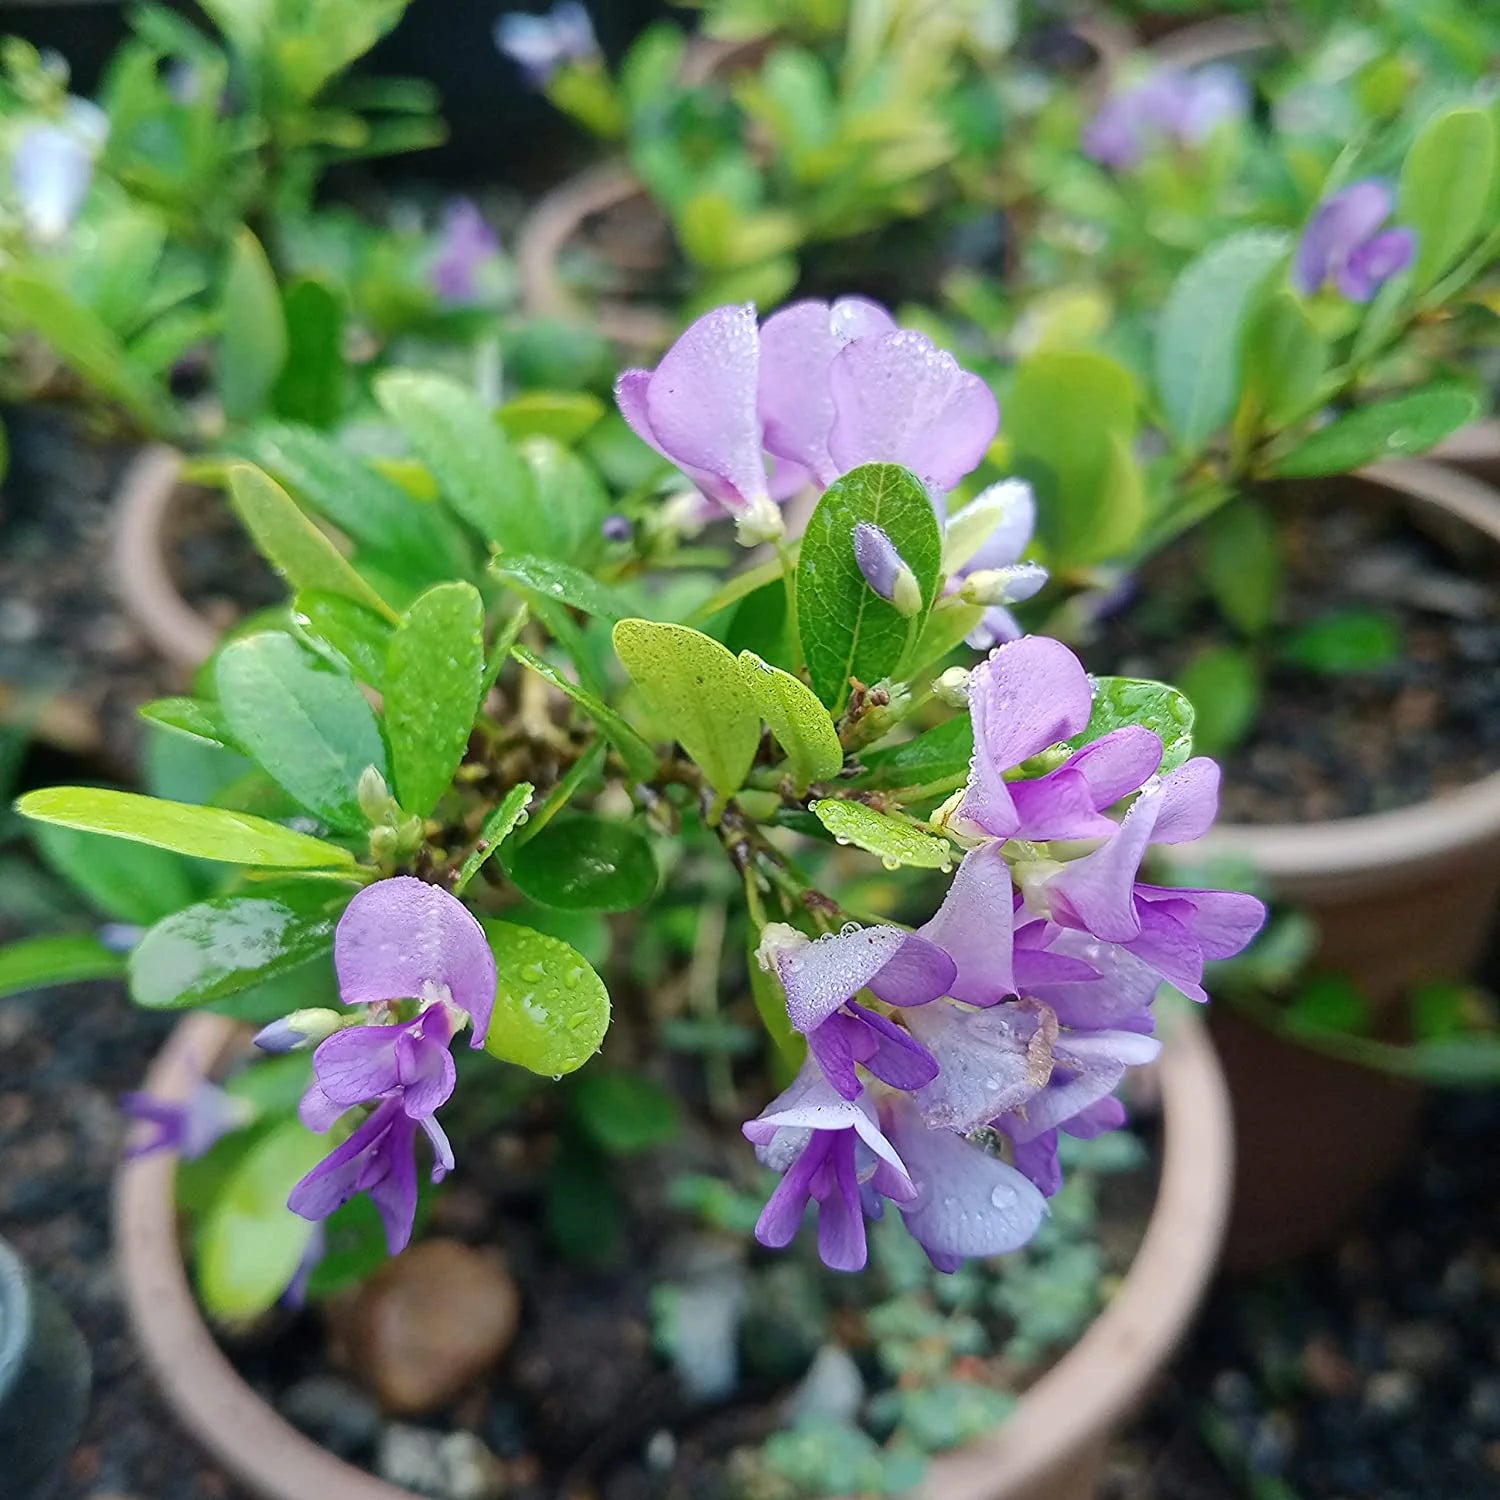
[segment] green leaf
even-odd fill
[[[682,1125],[676,1096],[656,1082],[638,1073],[590,1069],[579,1077],[574,1090],[573,1107],[578,1120],[600,1148],[612,1154],[629,1154],[660,1146],[676,1138]]]
[[[1210,647],[1196,654],[1176,675],[1180,686],[1193,708],[1193,741],[1201,754],[1223,756],[1238,746],[1252,731],[1259,711],[1262,689],[1261,673],[1253,654],[1239,647]]]
[[[603,982],[578,952],[562,940],[531,928],[487,919],[482,923],[497,963],[496,1005],[484,1048],[494,1056],[543,1075],[560,1076],[580,1068],[599,1049],[610,1022],[610,1000]]]
[[[214,705],[199,699],[184,697],[168,697],[149,701],[138,710],[140,716],[149,722],[202,743],[220,748],[228,748],[230,737]]]
[[[1099,676],[1091,679],[1094,695],[1089,722],[1083,732],[1068,743],[1075,749],[1119,728],[1133,725],[1149,729],[1162,741],[1163,755],[1159,770],[1165,772],[1175,769],[1188,759],[1193,752],[1195,719],[1193,706],[1183,692],[1167,684],[1155,681],[1114,676]]]
[[[1459,259],[1486,225],[1497,163],[1496,123],[1488,109],[1473,105],[1459,105],[1440,112],[1427,121],[1413,141],[1402,167],[1396,219],[1416,232],[1416,255],[1413,271],[1414,285],[1419,292],[1432,284]]]
[[[810,679],[819,698],[837,712],[848,697],[851,676],[871,684],[896,672],[911,643],[918,638],[935,597],[941,570],[941,532],[926,487],[909,471],[892,464],[866,464],[841,477],[823,494],[805,530],[797,573],[798,623]],[[854,554],[853,533],[858,522],[867,522],[883,529],[914,576],[921,594],[921,608],[909,619],[876,593],[863,578]]]
[[[350,834],[364,834],[369,824],[356,799],[359,779],[368,766],[386,774],[385,748],[374,712],[355,682],[321,664],[284,632],[266,632],[241,638],[222,648],[215,662],[215,683],[224,718],[236,740],[290,796],[335,829]]]
[[[522,597],[532,600],[538,597],[552,600],[604,620],[612,626],[623,617],[623,610],[609,589],[583,570],[548,558],[516,555],[501,555],[492,562],[491,569],[496,576],[513,586]]]
[[[1315,401],[1330,361],[1330,346],[1316,328],[1299,298],[1283,287],[1268,295],[1248,318],[1244,344],[1244,385],[1247,398],[1254,401],[1263,420],[1275,428],[1304,416]]]
[[[467,574],[471,567],[470,549],[456,522],[439,506],[418,500],[397,482],[321,433],[291,424],[279,423],[258,427],[238,444],[259,466],[276,476],[305,506],[334,525],[357,544],[359,550],[393,576],[421,585]]]
[[[231,504],[246,526],[259,549],[297,591],[318,591],[338,594],[390,618],[395,618],[390,608],[344,558],[282,488],[260,470],[248,465],[234,465],[229,471]]]
[[[355,858],[348,850],[261,818],[220,808],[193,805],[107,789],[59,786],[29,792],[15,802],[16,810],[26,817],[149,844],[194,857],[241,865],[281,868],[323,868],[352,865]]]
[[[937,601],[909,658],[906,667],[908,676],[913,680],[930,671],[963,644],[981,622],[986,611],[984,606],[965,603],[956,596],[944,596]]]
[[[1275,474],[1284,477],[1310,477],[1347,472],[1382,459],[1422,453],[1476,418],[1482,408],[1480,398],[1471,387],[1454,383],[1436,385],[1352,411],[1311,434],[1275,464]]]
[[[295,1118],[272,1128],[251,1147],[224,1182],[197,1235],[194,1261],[198,1292],[211,1316],[231,1321],[251,1320],[273,1306],[294,1276],[316,1227],[286,1206],[291,1189],[328,1154],[336,1142],[310,1131]]]
[[[660,876],[649,843],[637,829],[628,824],[582,815],[561,818],[526,842],[513,847],[504,858],[507,876],[524,895],[543,905],[565,910],[603,912],[631,910],[651,900]]]
[[[968,714],[960,714],[900,745],[860,752],[859,759],[866,772],[861,785],[892,786],[921,785],[967,772],[974,750],[973,728]]]
[[[1350,607],[1321,616],[1294,630],[1281,643],[1282,652],[1289,660],[1315,671],[1331,674],[1355,673],[1374,670],[1389,665],[1400,658],[1403,646],[1403,635],[1399,621],[1385,612],[1370,607]]]
[[[122,344],[99,317],[43,276],[11,271],[0,273],[0,327],[8,331],[30,331],[44,341],[60,359],[109,400],[118,404],[148,431],[169,430],[175,423],[166,395],[131,358]]]
[[[60,934],[28,938],[0,947],[0,997],[54,985],[121,976],[125,968],[125,958],[107,949],[95,936],[82,934]]]
[[[337,991],[331,956],[337,911],[330,911],[330,892],[286,889],[275,896],[225,896],[185,907],[154,924],[129,956],[128,969],[132,1000],[149,1009],[176,1009],[213,1004],[313,963],[326,973],[329,1004]]]
[[[531,473],[493,418],[493,413],[471,389],[445,376],[411,371],[389,371],[375,380],[375,393],[380,405],[405,433],[417,455],[432,472],[453,509],[487,541],[516,552],[549,551],[550,521],[539,509]]]
[[[810,810],[839,843],[853,845],[878,856],[891,869],[904,865],[948,871],[953,868],[955,853],[953,845],[945,838],[928,833],[858,802],[836,799],[826,799],[810,803]]]
[[[452,886],[452,893],[458,896],[524,817],[535,788],[530,782],[522,782],[510,788],[501,802],[487,817],[474,848],[465,859]]]
[[[497,419],[509,437],[518,442],[529,437],[545,437],[567,446],[577,443],[596,425],[606,412],[605,404],[596,396],[588,392],[529,391],[505,403],[497,412]]]
[[[31,833],[46,864],[110,918],[126,923],[145,926],[195,899],[199,892],[190,872],[177,855],[146,845],[129,843],[59,825],[40,823]]]
[[[290,622],[300,638],[322,655],[325,647],[344,663],[354,677],[379,691],[383,689],[392,628],[385,618],[344,596],[314,590],[300,593],[295,598]]]
[[[1169,425],[1186,450],[1196,452],[1231,416],[1239,398],[1245,325],[1260,291],[1288,251],[1288,238],[1283,232],[1257,229],[1242,231],[1208,248],[1177,277],[1158,320],[1154,356],[1155,384]]]
[[[385,680],[384,709],[397,797],[403,810],[424,818],[431,814],[460,765],[473,730],[485,676],[484,607],[478,591],[468,582],[453,582],[434,586],[414,601],[397,626],[390,643]]]
[[[659,768],[659,759],[654,749],[617,712],[588,690],[572,682],[550,664],[522,645],[513,645],[510,654],[516,661],[537,674],[576,703],[592,718],[620,755],[631,775],[638,781],[650,781]]]
[[[341,301],[325,283],[311,278],[301,278],[287,287],[283,297],[284,322],[289,338],[287,356],[272,393],[272,405],[279,416],[321,428],[332,427],[342,414],[345,401],[346,371],[343,352],[344,312]]]
[[[550,438],[535,436],[522,441],[520,452],[534,485],[536,543],[521,551],[544,552],[557,557],[574,557],[582,554],[598,544],[601,525],[610,507],[610,497],[593,463]]]
[[[1267,509],[1253,500],[1241,498],[1220,510],[1207,521],[1202,531],[1204,577],[1215,603],[1227,619],[1249,638],[1258,637],[1270,627],[1282,586],[1282,568],[1277,528]]]
[[[832,779],[842,769],[844,754],[835,725],[821,701],[803,682],[785,671],[768,664],[751,651],[742,651],[738,658],[745,688],[787,756],[794,788],[800,796],[812,782]]]
[[[746,694],[737,659],[722,645],[690,627],[629,618],[614,626],[614,646],[660,735],[676,739],[703,771],[713,789],[726,798],[741,787],[760,744],[760,718]]]
[[[288,335],[286,319],[275,277],[261,244],[248,229],[241,228],[233,243],[222,298],[223,329],[216,365],[220,394],[226,417],[232,422],[247,422],[264,408],[288,357]]]
[[[783,1087],[790,1083],[800,1069],[807,1054],[806,1038],[791,1025],[785,992],[778,978],[760,965],[756,952],[760,933],[752,925],[749,936],[750,949],[747,955],[749,983],[758,1014],[776,1050],[772,1061],[777,1080]]]
[[[1312,977],[1301,988],[1283,1013],[1283,1022],[1287,1030],[1295,1034],[1315,1034],[1333,1032],[1345,1035],[1357,1035],[1369,1033],[1371,1018],[1369,1004],[1353,980],[1343,974],[1324,974]]]
[[[1134,380],[1124,367],[1103,355],[1080,351],[1043,351],[1020,363],[1006,405],[1006,432],[1011,435],[1015,471],[1029,481],[1037,492],[1040,534],[1055,565],[1068,566],[1114,557],[1125,551],[1138,535],[1145,518],[1144,492],[1130,446],[1136,432],[1138,399]]]

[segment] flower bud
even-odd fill
[[[325,1039],[344,1026],[347,1017],[334,1010],[321,1008],[300,1009],[262,1028],[253,1039],[255,1045],[263,1051],[274,1054],[280,1054],[304,1049]]]
[[[384,777],[374,765],[368,765],[360,775],[357,785],[357,801],[361,810],[372,825],[388,823],[400,808],[391,795]]]
[[[1021,602],[1034,596],[1047,582],[1048,574],[1046,569],[1035,563],[1019,563],[1004,567],[978,570],[964,579],[959,596],[967,603],[987,606],[1006,605]]]
[[[940,832],[947,832],[954,827],[959,810],[965,798],[967,789],[963,788],[955,792],[928,816],[928,822],[931,827]]]
[[[959,709],[967,705],[970,674],[969,670],[959,667],[953,667],[944,671],[933,684],[933,693],[941,703],[948,707]]]
[[[911,617],[920,610],[922,601],[920,588],[910,568],[901,557],[887,533],[879,527],[867,522],[858,522],[853,529],[853,545],[855,557],[862,574],[873,591],[889,602],[904,616]]]

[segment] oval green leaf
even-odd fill
[[[386,774],[385,748],[374,712],[355,682],[320,663],[283,632],[265,632],[238,639],[222,649],[215,662],[215,681],[223,716],[236,740],[289,795],[332,827],[346,833],[363,833],[368,825],[357,799],[358,780],[368,766]]]
[[[341,595],[312,591],[297,594],[292,608],[291,623],[299,638],[320,654],[332,653],[354,677],[379,691],[383,688],[392,628],[385,618]]]
[[[497,418],[507,435],[516,441],[535,436],[541,436],[569,446],[579,442],[603,417],[607,408],[598,397],[588,392],[531,391],[522,394],[505,403],[498,411]]]
[[[1462,105],[1443,110],[1427,121],[1414,139],[1402,167],[1398,198],[1397,220],[1415,231],[1417,247],[1412,279],[1417,290],[1425,289],[1455,264],[1485,226],[1497,164],[1496,124],[1489,111],[1474,105]]]
[[[801,794],[812,782],[832,779],[842,769],[844,754],[835,725],[821,701],[803,682],[785,671],[770,665],[749,650],[741,652],[738,659],[746,688],[779,744],[786,752],[795,789]]]
[[[274,273],[260,243],[250,231],[242,227],[234,239],[222,299],[223,332],[215,366],[225,415],[231,422],[246,422],[263,408],[286,362],[289,336]]]
[[[610,590],[587,573],[568,564],[542,557],[501,555],[491,564],[493,573],[529,600],[535,597],[553,600],[603,620],[612,625],[622,618],[623,610]]]
[[[835,799],[827,799],[810,803],[810,810],[840,844],[851,844],[877,856],[891,868],[904,865],[950,871],[955,863],[955,848],[947,839],[921,830],[858,802]]]
[[[0,998],[44,987],[95,979],[120,977],[125,971],[125,958],[104,946],[96,937],[86,934],[57,934],[24,939],[0,947]]]
[[[1350,412],[1313,433],[1276,463],[1275,472],[1280,476],[1298,478],[1344,473],[1382,459],[1420,454],[1476,418],[1482,408],[1478,395],[1468,386],[1452,384],[1435,386]]]
[[[973,755],[974,743],[972,722],[965,712],[900,745],[861,752],[859,759],[867,771],[861,785],[894,786],[915,786],[966,773]]]
[[[501,802],[486,818],[480,836],[464,861],[452,885],[452,894],[459,895],[501,844],[522,820],[535,789],[531,783],[523,782],[511,787]]]
[[[23,816],[169,849],[185,855],[234,864],[272,868],[324,868],[352,865],[355,857],[348,850],[250,814],[104,789],[65,786],[45,788],[25,794],[14,805]]]
[[[1090,718],[1085,730],[1068,742],[1075,749],[1119,728],[1135,725],[1151,730],[1163,742],[1163,756],[1159,769],[1165,773],[1184,763],[1193,753],[1194,708],[1185,695],[1170,685],[1156,681],[1112,676],[1091,678],[1094,696]]]
[[[135,844],[55,824],[40,824],[33,831],[34,841],[46,864],[104,913],[118,921],[147,926],[202,894],[188,866],[175,854],[143,844]]]
[[[602,912],[629,910],[644,904],[654,895],[660,874],[647,839],[633,826],[584,815],[559,819],[523,844],[517,845],[503,857],[508,878],[527,896],[540,904],[564,910]]]
[[[489,919],[482,922],[497,964],[496,1005],[484,1047],[491,1055],[542,1075],[559,1076],[576,1070],[598,1051],[610,1023],[610,1000],[603,982],[582,956],[564,941],[534,929]]]

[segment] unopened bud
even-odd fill
[[[736,521],[736,537],[741,545],[752,546],[779,541],[785,533],[784,519],[780,507],[765,494],[756,498],[745,512],[739,515]]]
[[[382,824],[371,829],[369,835],[369,848],[371,856],[377,863],[389,864],[397,858],[399,842],[396,830],[387,824]]]
[[[368,765],[360,775],[357,785],[357,801],[361,810],[372,825],[387,822],[399,809],[390,792],[384,777],[374,765]]]
[[[945,706],[957,709],[965,707],[968,699],[970,671],[960,667],[953,667],[946,670],[933,683],[933,694]]]
[[[869,522],[859,522],[854,526],[852,542],[856,561],[864,578],[875,593],[892,604],[903,616],[912,617],[922,608],[921,590],[912,571],[902,558],[887,533],[879,527]]]
[[[311,1008],[296,1011],[264,1027],[254,1038],[254,1044],[263,1051],[274,1054],[293,1052],[317,1044],[344,1026],[346,1017],[337,1011],[320,1008]]]
[[[1029,599],[1044,586],[1048,578],[1047,570],[1035,563],[1019,563],[1007,567],[979,570],[964,578],[959,595],[967,603],[985,606],[1008,605]]]

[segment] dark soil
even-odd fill
[[[1263,824],[1352,816],[1408,805],[1463,786],[1500,767],[1500,569],[1496,552],[1467,528],[1428,531],[1363,488],[1306,489],[1279,505],[1285,582],[1277,621],[1257,652],[1263,667],[1263,695],[1257,719],[1243,743],[1219,757],[1223,763],[1222,816],[1229,821]],[[1098,643],[1085,653],[1091,670],[1177,681],[1188,662],[1206,648],[1243,644],[1210,603],[1203,589],[1198,538],[1189,538],[1167,549],[1143,568],[1133,604],[1100,626]],[[1288,660],[1277,650],[1293,631],[1334,612],[1375,609],[1395,622],[1404,645],[1393,659],[1365,671],[1320,672]]]

